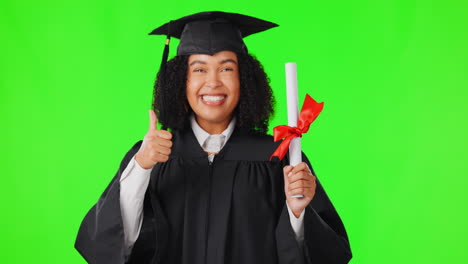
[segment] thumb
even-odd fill
[[[149,130],[157,130],[157,124],[158,120],[156,115],[154,111],[155,110],[149,110],[150,123],[149,124]]]
[[[286,176],[292,171],[294,167],[290,165],[288,165],[284,167],[283,170],[285,176]]]
[[[289,165],[287,167],[286,165],[283,169],[284,179],[284,183],[286,187],[289,183],[289,179],[288,174],[292,171],[293,167]]]

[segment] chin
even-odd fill
[[[213,115],[213,113],[210,114],[212,115],[200,115],[196,114],[197,121],[198,120],[202,120],[205,122],[212,123],[212,124],[225,122],[228,121],[228,122],[231,120],[232,116],[220,115]]]

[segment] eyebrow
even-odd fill
[[[227,59],[225,60],[224,60],[220,63],[222,64],[226,63],[231,62],[235,64],[237,64],[237,62],[235,60],[231,59]]]
[[[196,60],[192,62],[188,65],[191,66],[192,66],[196,64],[206,64],[206,62],[198,60]]]
[[[189,64],[189,66],[192,66],[196,64],[208,64],[205,61],[197,60],[194,61]],[[226,59],[220,62],[222,63],[219,64],[223,64],[231,62],[232,63],[237,64],[237,62],[235,60],[231,59]]]

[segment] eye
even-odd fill
[[[229,71],[234,71],[234,69],[232,68],[224,68],[220,71],[224,72]]]
[[[197,68],[192,71],[194,72],[205,72],[205,70],[200,68]]]

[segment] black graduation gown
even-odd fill
[[[89,263],[109,264],[132,263],[218,264],[299,263],[348,263],[351,257],[351,253],[345,229],[335,209],[318,181],[315,197],[306,209],[304,217],[304,242],[303,251],[300,250],[290,223],[284,192],[284,181],[282,170],[288,159],[269,161],[270,156],[278,145],[270,136],[253,135],[237,128],[211,165],[196,139],[191,129],[173,132],[173,143],[172,154],[167,162],[158,164],[152,169],[150,183],[145,195],[142,228],[129,258],[125,260],[124,234],[119,201],[120,175],[141,145],[141,141],[134,145],[124,158],[117,173],[96,204],[88,213],[81,224],[77,237],[75,247]],[[304,154],[303,159],[313,169]]]

